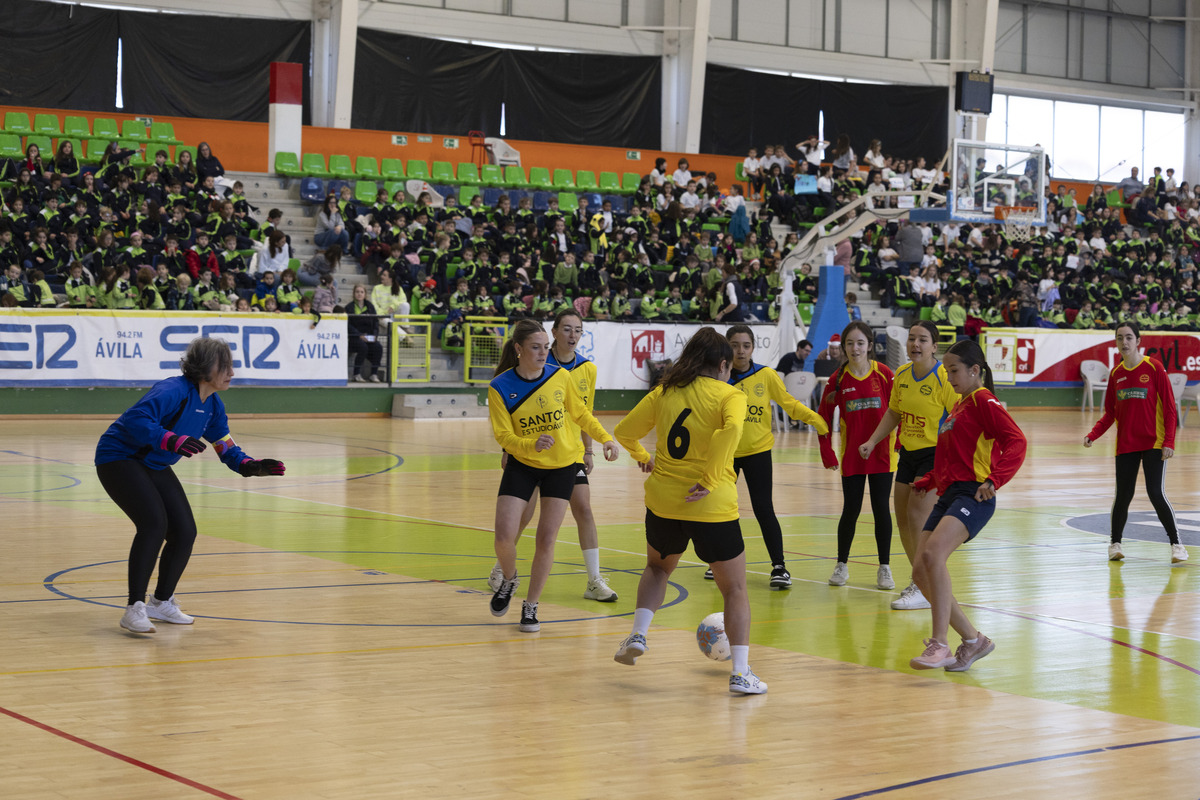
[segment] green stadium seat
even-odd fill
[[[623,192],[619,177],[615,172],[601,172],[599,176],[599,189],[602,193],[609,194],[619,194]]]
[[[101,139],[85,139],[86,151],[82,160],[86,163],[98,163],[101,159],[109,141]]]
[[[932,307],[928,306],[923,306],[920,311],[920,320],[932,320]],[[916,305],[915,301],[907,300],[906,302],[913,303],[912,307]],[[901,301],[897,299],[897,305],[900,305]]]
[[[572,189],[576,188],[575,178],[571,170],[567,169],[555,169],[552,186],[557,189],[561,190]]]
[[[325,178],[329,178],[333,176],[326,167],[325,159],[323,155],[318,153],[306,153],[302,155],[301,168],[304,175]]]
[[[481,182],[479,173],[476,164],[469,162],[460,162],[457,166],[457,182],[462,184],[479,185]]]
[[[599,184],[594,171],[580,170],[576,175],[576,187],[583,191],[594,192],[599,190]]]
[[[35,133],[54,137],[58,137],[62,132],[60,128],[58,117],[53,114],[36,114],[35,116],[33,129]]]
[[[504,186],[505,184],[503,171],[499,165],[486,164],[481,167],[480,174],[480,182],[484,185],[492,187],[497,187]]]
[[[138,141],[147,141],[148,137],[145,124],[137,120],[126,120],[122,122],[121,131],[121,138],[125,140]]]
[[[121,138],[117,124],[114,119],[106,118],[94,118],[92,124],[93,130],[92,137],[109,141],[113,141]]]
[[[355,166],[358,176],[363,179],[375,181],[381,177],[378,162],[374,157],[364,156],[358,156],[355,161]]]
[[[625,172],[622,178],[622,189],[628,193],[635,193],[640,185],[641,177],[638,173],[630,172]]]
[[[133,150],[135,153],[130,160],[131,165],[138,166],[143,166],[148,163],[143,149],[145,143],[131,140],[122,140],[118,142],[118,147],[123,150]]]
[[[570,192],[558,192],[559,207],[561,212],[569,213],[578,208],[579,203],[579,199],[577,194]]]
[[[88,121],[86,117],[78,116],[66,116],[64,119],[63,132],[67,137],[89,138],[91,134]]]
[[[23,151],[21,145],[21,139],[17,134],[0,134],[0,157],[11,158],[15,158],[23,156]]]
[[[549,190],[555,187],[550,177],[550,173],[548,168],[540,167],[531,167],[529,171],[529,183],[531,188]]]
[[[172,123],[164,122],[155,122],[151,124],[149,140],[157,143],[169,145],[181,145],[183,141],[176,139]]]
[[[397,158],[382,158],[381,165],[380,177],[387,181],[403,180],[406,176],[405,174],[402,160]]]
[[[744,171],[744,164],[741,162],[735,162],[735,179],[743,183],[747,181]]]
[[[345,180],[353,179],[357,177],[349,156],[345,155],[331,155],[329,159],[329,171],[334,177]]]
[[[472,199],[480,193],[480,186],[468,184],[462,186],[458,199],[459,206],[468,206]]]
[[[374,204],[379,187],[374,180],[360,180],[355,183],[355,190],[354,195],[357,202],[361,204],[370,205]]]
[[[389,199],[393,198],[397,191],[405,191],[405,186],[404,181],[390,181],[385,183],[384,187],[388,194]]]
[[[424,160],[410,160],[407,164],[406,173],[408,178],[413,179],[418,179],[428,181],[430,178],[429,168],[427,164]]]
[[[4,122],[4,130],[10,133],[27,134],[32,133],[33,130],[30,124],[28,115],[23,112],[6,112]]]
[[[276,153],[274,167],[276,173],[288,177],[299,177],[305,174],[301,168],[298,156],[294,153],[281,151]]]
[[[526,175],[524,168],[519,165],[510,165],[505,167],[504,172],[504,185],[516,188],[531,188],[531,185]]]
[[[453,184],[457,183],[453,166],[449,162],[441,161],[433,161],[430,182],[437,184]]]
[[[50,137],[43,135],[30,135],[25,137],[25,148],[32,144],[37,146],[44,162],[53,159],[54,154],[53,145]]]

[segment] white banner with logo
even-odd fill
[[[1109,370],[1120,361],[1113,331],[1082,331],[1034,328],[985,328],[982,343],[996,384],[1026,384],[1045,387],[1083,384],[1080,369],[1084,360],[1099,360]],[[1147,331],[1142,334],[1139,345],[1142,352],[1162,362],[1168,373],[1185,373],[1190,383],[1200,380],[1200,333],[1164,331]]]
[[[56,386],[146,386],[179,373],[179,360],[194,337],[217,337],[229,343],[233,355],[234,385],[293,386],[345,386],[347,381],[346,316],[326,314],[314,328],[310,316],[207,312],[27,310],[0,313],[0,385],[19,387]]]
[[[650,388],[650,361],[676,360],[690,338],[703,326],[683,323],[645,323],[585,322],[583,334],[577,347],[577,353],[597,364],[597,389],[646,390]],[[776,325],[750,325],[755,335],[754,362],[774,368],[782,356],[792,350],[790,345],[780,352]],[[730,326],[718,324],[711,326],[723,335]],[[550,331],[550,322],[545,327]]]

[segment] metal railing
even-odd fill
[[[431,345],[433,321],[430,315],[397,315],[392,318],[390,330],[390,383],[414,383],[429,382],[431,374]]]
[[[463,322],[464,338],[464,381],[468,383],[488,383],[492,378],[496,367],[499,363],[503,345],[509,334],[509,327],[507,319],[503,317],[466,317]]]

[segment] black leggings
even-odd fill
[[[1116,492],[1111,513],[1111,542],[1121,542],[1130,504],[1135,492],[1137,475],[1140,463],[1145,476],[1146,489],[1160,522],[1165,529],[1171,544],[1179,543],[1178,531],[1173,509],[1164,492],[1166,462],[1162,458],[1162,451],[1158,448],[1116,455]]]
[[[744,472],[754,514],[760,528],[772,565],[781,565],[785,563],[781,528],[773,507],[773,467],[771,451],[767,451],[734,459],[735,475]]]
[[[192,512],[182,486],[170,467],[154,471],[135,459],[97,465],[97,473],[103,487],[110,497],[135,524],[136,532],[130,551],[128,570],[128,605],[143,600],[161,548],[158,579],[154,594],[158,600],[167,600],[172,596],[189,560],[197,531]]]
[[[844,499],[843,510],[838,524],[837,561],[843,563],[848,562],[857,522],[861,509],[865,486],[869,483],[871,504],[875,526],[875,537],[880,565],[890,565],[890,552],[892,537],[892,521],[889,507],[892,473],[875,473],[868,475],[842,476]]]

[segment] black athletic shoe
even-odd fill
[[[791,585],[790,575],[783,564],[775,564],[772,569],[769,584],[771,588],[780,589],[788,589]]]
[[[519,585],[519,576],[514,575],[513,580],[506,579],[502,580],[499,587],[495,592],[490,602],[490,609],[493,616],[500,617],[506,615],[512,597]]]
[[[538,604],[525,601],[522,605],[522,610],[521,619],[519,625],[519,630],[523,632],[538,632],[540,629],[540,624],[537,618],[537,612]]]

